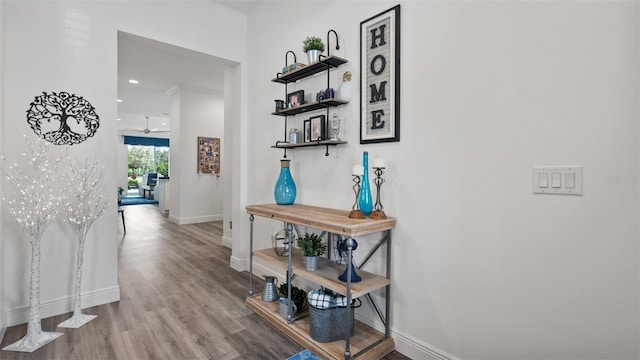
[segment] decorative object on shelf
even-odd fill
[[[214,174],[219,176],[220,172],[220,138],[200,137],[197,138],[198,144],[198,157],[197,168],[198,174]]]
[[[367,217],[364,214],[359,208],[359,202],[360,186],[361,178],[364,174],[364,170],[363,166],[358,164],[353,166],[352,172],[354,185],[353,188],[355,196],[355,200],[352,209],[348,216],[350,218],[359,219],[363,219]]]
[[[297,306],[293,300],[292,299],[290,304],[289,299],[285,297],[281,297],[280,299],[279,297],[279,310],[280,316],[284,318],[284,319],[288,319],[289,315],[292,316],[296,314],[298,310]],[[286,308],[289,307],[289,309]]]
[[[282,69],[282,73],[285,74],[288,72],[303,68],[304,67],[307,65],[300,63],[294,63],[286,66]]]
[[[288,94],[287,97],[287,108],[293,108],[298,107],[304,104],[305,103],[305,99],[304,90],[298,90],[296,91]]]
[[[348,102],[351,101],[353,91],[351,79],[352,79],[352,74],[350,71],[346,71],[343,75],[343,82],[341,86],[338,91],[338,97],[340,100]]]
[[[292,144],[298,144],[299,140],[299,130],[296,128],[291,128],[289,132],[289,143]]]
[[[325,49],[324,43],[322,41],[319,37],[312,36],[306,38],[303,42],[303,50],[307,55],[308,59],[308,63],[311,64],[319,61],[320,55]]]
[[[311,140],[311,124],[310,126],[311,121],[309,120],[305,120],[304,123],[304,142],[310,142]]]
[[[324,92],[324,99],[334,99],[335,97],[335,91],[334,89],[329,87]]]
[[[82,313],[81,302],[81,285],[83,269],[83,256],[87,235],[92,225],[103,215],[112,204],[103,195],[105,191],[105,172],[99,155],[96,151],[91,158],[85,155],[84,162],[71,162],[69,169],[65,175],[67,183],[73,183],[74,187],[69,190],[68,198],[73,199],[65,204],[63,212],[67,217],[63,219],[70,224],[76,236],[78,244],[74,282],[75,286],[73,302],[73,316],[61,323],[57,327],[70,328],[78,328],[96,318],[96,315],[87,315]]]
[[[94,136],[99,126],[99,117],[91,103],[81,96],[64,92],[50,92],[52,93],[43,92],[43,95],[36,96],[30,107],[27,111],[27,122],[36,135],[41,138],[56,145],[72,145],[82,143],[90,137]]]
[[[278,205],[290,205],[294,204],[296,196],[296,186],[292,176],[290,172],[290,160],[280,160],[281,166],[280,174],[276,183],[274,191],[275,200]]]
[[[286,229],[283,228],[275,233],[273,233],[271,237],[272,239],[272,246],[275,252],[279,256],[287,256],[289,251],[289,241],[287,237]]]
[[[304,307],[307,295],[306,291],[303,290],[297,287],[292,285],[291,288],[291,298],[294,303],[299,311],[304,311],[306,307]],[[283,283],[278,287],[279,293],[281,298],[288,298],[288,283]],[[293,281],[293,275],[292,278]]]
[[[275,111],[278,112],[284,109],[285,108],[285,104],[284,100],[274,100],[275,102]]]
[[[343,340],[349,323],[349,335],[353,336],[355,328],[355,323],[354,319],[355,309],[361,306],[361,301],[358,299],[353,299],[350,312],[347,306],[347,297],[327,289],[321,289],[315,289],[310,291],[307,299],[309,306],[310,328],[310,334],[311,338],[319,342],[325,343],[339,340]],[[349,316],[352,318],[350,322],[345,321]]]
[[[360,97],[360,143],[396,142],[400,140],[400,4],[360,23],[361,44],[360,85],[361,90]]]
[[[373,209],[372,196],[371,194],[368,171],[368,152],[364,151],[363,154],[363,167],[364,173],[362,178],[362,182],[359,194],[359,200],[358,198],[359,205],[359,209],[363,212],[365,216],[369,216]]]
[[[339,252],[339,256],[342,257],[344,253],[349,251],[349,244],[351,247],[352,252],[356,250],[358,246],[357,240],[350,238],[346,238],[338,240],[337,247]],[[363,279],[355,272],[355,267],[351,261],[351,265],[347,264],[343,273],[338,278],[340,281],[347,282],[348,270],[350,266],[351,269],[351,282],[354,283],[359,282]]]
[[[376,201],[374,207],[375,210],[371,213],[370,218],[375,219],[386,219],[387,217],[383,210],[383,207],[381,201],[380,189],[385,180],[381,177],[384,173],[385,168],[385,164],[383,159],[378,158],[374,160],[373,165],[374,173],[376,176],[373,180],[376,187]]]
[[[320,256],[323,255],[327,248],[327,245],[324,244],[322,240],[317,234],[313,233],[305,233],[304,237],[297,239],[297,244],[301,251],[304,258],[305,264],[306,269],[310,271],[315,271],[318,267],[318,261]]]
[[[337,116],[337,113],[334,112],[333,117],[332,117],[330,126],[332,131],[332,136],[330,140],[335,141],[341,141],[338,137],[340,130],[340,120]]]
[[[50,187],[57,182],[53,175],[56,171],[61,159],[51,160],[48,154],[50,143],[37,139],[33,144],[25,137],[31,153],[23,153],[23,159],[5,167],[4,172],[7,181],[14,189],[15,197],[2,199],[8,211],[14,218],[29,242],[31,249],[30,298],[29,318],[26,336],[2,349],[6,351],[32,352],[63,335],[63,333],[42,331],[40,312],[40,249],[42,235],[58,214],[59,205],[64,202],[64,196]],[[3,155],[3,160],[7,161]]]
[[[277,285],[277,278],[274,276],[270,276],[266,275],[264,276],[265,280],[265,285],[264,290],[262,294],[262,300],[265,301],[269,302],[276,301],[278,298]]]
[[[326,138],[326,119],[325,115],[318,115],[310,118],[311,141],[320,141]]]

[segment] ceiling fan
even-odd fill
[[[146,127],[143,129],[140,128],[136,129],[122,129],[125,130],[132,131],[136,131],[141,132],[145,134],[156,133],[167,133],[170,131],[169,130],[149,129],[149,116],[145,116],[146,120]]]

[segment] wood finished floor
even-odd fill
[[[127,234],[121,238],[119,245],[119,278],[121,301],[85,309],[83,313],[99,315],[96,319],[78,329],[56,328],[57,324],[67,319],[69,314],[42,319],[42,330],[64,332],[63,336],[33,353],[24,353],[0,351],[0,359],[258,359],[284,359],[304,349],[298,344],[278,331],[248,308],[244,302],[248,289],[248,273],[235,271],[229,268],[230,249],[221,246],[222,222],[212,222],[179,226],[169,221],[152,205],[125,206]],[[26,334],[26,324],[8,328],[2,341],[0,348],[19,340]],[[388,360],[409,359],[396,351],[384,358]],[[263,283],[258,277],[253,281],[258,291]],[[121,237],[123,226],[119,223]]]

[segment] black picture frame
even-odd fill
[[[400,4],[391,8],[361,22],[360,27],[360,144],[400,141]]]
[[[304,123],[304,132],[303,130],[304,136],[304,142],[310,142],[311,140],[311,133],[310,120],[305,120]]]
[[[287,95],[287,107],[289,108],[293,108],[298,107],[304,104],[305,103],[305,99],[304,90],[297,90]]]
[[[325,115],[317,115],[319,116],[314,116],[309,119],[310,123],[310,141],[317,141],[326,139],[327,133],[326,119]]]

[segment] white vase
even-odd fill
[[[352,88],[352,82],[350,81],[344,81],[338,91],[338,97],[340,100],[348,102],[351,101],[353,91]]]
[[[321,54],[320,50],[308,50],[307,52],[308,60],[308,64],[311,64],[319,61],[320,55]]]

